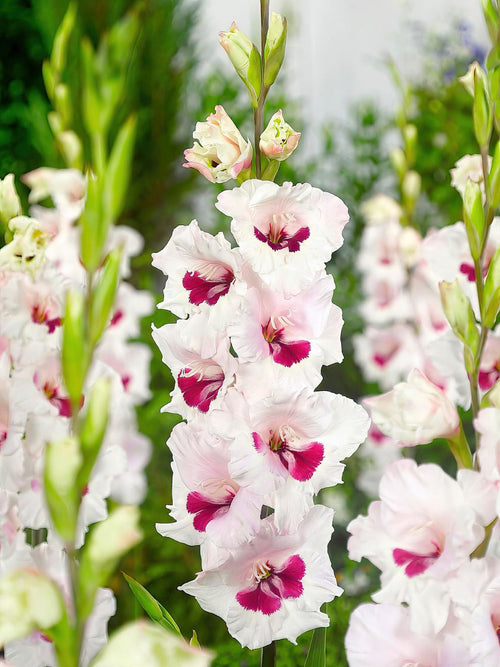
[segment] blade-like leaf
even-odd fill
[[[316,628],[314,631],[307,657],[305,663],[305,667],[326,667],[326,628]]]
[[[139,603],[152,620],[164,628],[174,632],[182,637],[181,631],[175,621],[169,613],[141,584],[125,573],[122,572],[132,592]]]

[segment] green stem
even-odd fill
[[[471,452],[463,428],[461,421],[459,424],[459,429],[457,434],[447,439],[451,451],[457,463],[458,469],[469,468],[473,468],[473,461]]]
[[[261,660],[260,667],[275,667],[276,663],[276,642],[272,641],[269,645],[265,646],[261,649]]]
[[[479,256],[474,262],[474,267],[476,290],[478,299],[480,318],[480,338],[478,348],[475,356],[473,372],[469,378],[473,416],[474,420],[477,416],[480,408],[478,381],[481,361],[489,330],[483,323],[484,312],[484,283],[483,272],[484,254],[488,237],[489,229],[494,216],[494,211],[490,205],[490,196],[488,191],[489,165],[488,159],[489,151],[489,144],[480,147],[483,177],[483,181],[486,195],[485,212],[485,222],[484,231],[482,235]],[[476,432],[476,459],[475,464],[478,465],[477,453],[480,446],[480,434]]]
[[[256,178],[260,180],[262,173],[262,157],[259,145],[260,141],[260,137],[263,131],[264,107],[269,87],[264,85],[264,67],[265,63],[264,56],[265,46],[269,24],[269,0],[260,0],[261,30],[261,88],[258,100],[257,106],[254,110],[254,132],[255,160]]]
[[[79,592],[78,569],[78,565],[76,557],[76,552],[73,544],[68,543],[65,548],[68,559],[68,566],[72,597],[74,626],[73,624],[74,638],[74,652],[77,659],[74,665],[78,664],[83,638],[83,625],[79,609]],[[66,664],[62,664],[58,667],[72,667],[73,662]]]
[[[485,556],[491,537],[493,529],[497,521],[496,517],[489,525],[485,527],[485,537],[483,541],[472,553],[470,557],[473,558],[481,558]]]

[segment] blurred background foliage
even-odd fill
[[[196,171],[182,169],[183,150],[191,145],[194,124],[212,113],[216,104],[223,104],[245,136],[252,136],[246,96],[238,81],[213,71],[200,80],[195,35],[199,3],[170,0],[140,0],[141,27],[129,69],[127,93],[114,124],[117,129],[133,109],[138,113],[138,132],[131,185],[121,222],[137,228],[145,237],[145,251],[134,263],[135,286],[155,291],[158,302],[163,279],[150,265],[150,253],[162,249],[175,225],[187,223],[195,216],[214,230],[227,229],[227,220],[212,207],[217,193],[225,187],[208,184]],[[352,109],[348,126],[333,123],[323,128],[321,153],[308,159],[296,157],[282,165],[276,181],[311,182],[314,186],[336,193],[348,204],[351,216],[342,250],[336,253],[330,267],[336,282],[335,302],[343,309],[345,323],[343,333],[344,363],[326,369],[322,387],[355,398],[377,391],[375,386],[366,385],[353,360],[351,338],[363,326],[356,308],[360,298],[358,277],[354,269],[362,227],[359,203],[380,191],[395,195],[397,190],[388,156],[395,139],[395,121],[382,113],[373,101],[362,101]],[[201,643],[216,650],[215,667],[259,665],[260,652],[241,649],[228,635],[223,621],[202,611],[194,600],[175,589],[200,569],[198,550],[158,536],[153,524],[167,520],[166,506],[171,500],[170,458],[165,442],[178,417],[158,412],[167,401],[174,383],[150,337],[151,318],[144,322],[142,339],[153,348],[151,388],[154,398],[138,412],[140,428],[155,444],[149,471],[149,493],[142,507],[145,542],[125,559],[122,569],[142,583],[170,611],[188,638],[194,627]],[[461,199],[449,186],[449,170],[461,155],[477,152],[470,121],[470,100],[455,76],[463,74],[473,59],[482,59],[481,47],[472,43],[466,25],[458,24],[447,38],[424,34],[416,25],[413,33],[427,55],[420,77],[412,83],[411,122],[417,126],[419,139],[415,168],[421,175],[423,193],[415,216],[421,231],[461,219]],[[68,0],[2,0],[0,7],[0,178],[13,171],[17,176],[39,166],[62,167],[46,117],[50,107],[44,89],[41,71],[43,60],[50,55],[53,38],[66,9]],[[333,623],[328,632],[328,665],[345,666],[343,640],[351,610],[367,598],[376,581],[376,572],[346,559],[347,521],[366,508],[369,501],[354,485],[360,464],[354,456],[347,467],[341,493],[336,489],[337,527],[331,547],[332,563],[347,594],[327,607]],[[132,0],[79,0],[77,27],[71,39],[65,82],[70,86],[74,109],[78,109],[80,92],[79,42],[86,34],[96,46],[105,31],[133,6]],[[276,109],[284,108],[287,120],[295,129],[306,131],[298,102],[286,100],[286,70],[268,104],[265,123]],[[111,582],[118,596],[118,612],[112,627],[141,614],[120,573]],[[278,643],[278,665],[303,664],[311,634],[306,632],[296,647],[286,642]],[[156,327],[170,321],[167,311],[156,311],[152,317]],[[76,115],[74,130],[82,135],[82,120]],[[438,458],[442,449],[437,444],[430,450]],[[345,517],[337,503],[343,504]]]

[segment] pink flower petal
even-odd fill
[[[198,271],[190,272],[186,272],[182,281],[183,287],[190,292],[189,297],[190,304],[199,305],[204,302],[210,305],[214,305],[223,296],[228,293],[231,283],[235,277],[231,271],[226,270],[222,275],[212,280],[210,280],[203,276]]]
[[[270,615],[279,610],[281,606],[281,602],[280,598],[269,590],[267,586],[265,591],[260,581],[257,584],[237,593],[236,598],[241,606],[248,610],[256,611],[260,611],[265,615]]]
[[[191,514],[195,514],[193,521],[194,528],[200,532],[205,532],[207,525],[215,518],[222,516],[228,512],[234,495],[228,494],[223,500],[214,500],[197,492],[190,492],[187,497],[186,510]]]
[[[224,381],[224,374],[222,370],[218,373],[209,377],[205,377],[200,373],[196,373],[190,374],[190,368],[185,368],[178,376],[177,381],[186,404],[192,407],[196,407],[202,412],[208,412],[211,403],[216,397]]]
[[[405,570],[405,574],[409,577],[413,577],[423,573],[429,568],[440,555],[440,550],[438,546],[434,544],[435,548],[431,554],[420,554],[403,549],[397,548],[393,550],[393,558],[396,565],[401,566],[406,565]]]
[[[298,363],[309,356],[311,346],[309,342],[301,340],[302,341],[295,341],[285,342],[277,341],[270,343],[272,351],[273,360],[277,363],[286,367],[290,367],[296,363]]]
[[[300,449],[284,448],[283,456],[279,456],[288,469],[291,476],[298,481],[305,481],[311,478],[324,457],[324,448],[322,444],[317,442],[313,442]],[[286,463],[284,459],[286,453]]]

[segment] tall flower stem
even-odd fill
[[[261,26],[261,88],[257,106],[254,110],[254,134],[255,158],[256,178],[260,179],[262,174],[262,158],[259,146],[260,138],[263,131],[263,120],[265,100],[269,90],[269,86],[264,86],[264,67],[265,63],[264,58],[265,45],[269,26],[269,0],[260,0]]]

